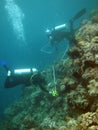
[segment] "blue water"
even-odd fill
[[[7,3],[9,0],[0,0],[0,62],[5,61],[8,66],[12,69],[17,68],[22,68],[35,67],[39,69],[40,70],[42,70],[51,63],[52,65],[57,58],[58,56],[54,49],[51,54],[47,54],[40,51],[43,46],[48,43],[48,40],[45,32],[47,28],[51,28],[57,25],[59,25],[65,23],[66,23],[68,27],[69,18],[70,20],[77,12],[83,8],[87,8],[87,13],[81,18],[88,18],[89,11],[94,8],[98,8],[98,0],[12,0],[10,1],[14,1],[14,4],[16,4],[18,8],[16,9],[19,11],[18,9],[21,9],[23,17],[22,21],[19,22],[23,26],[21,30],[17,30],[13,29],[13,25],[15,21],[14,19],[12,22],[12,17],[16,16],[18,18],[17,14],[10,16],[8,13],[8,7]],[[3,118],[3,113],[4,109],[14,101],[18,99],[21,94],[21,87],[18,87],[9,89],[5,89],[3,85],[6,77],[6,73],[1,64],[0,66],[0,117]],[[79,21],[76,23],[79,24]],[[22,35],[22,37],[19,36]],[[23,31],[22,33],[20,32]]]

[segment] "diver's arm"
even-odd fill
[[[46,90],[44,86],[48,83],[46,83],[46,80],[42,73],[38,72],[37,74],[31,76],[30,80],[31,84],[38,86],[42,89],[41,90],[45,91],[43,92],[48,92],[49,93],[47,89]]]
[[[41,89],[43,91],[47,93],[48,93],[50,92],[46,89],[45,88],[43,85],[39,85],[39,86]]]

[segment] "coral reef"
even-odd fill
[[[22,95],[20,99],[5,110],[5,119],[3,123],[4,130],[98,130],[98,99],[97,101],[98,95],[98,9],[97,9],[92,12],[91,12],[89,20],[85,20],[82,22],[80,27],[77,32],[75,37],[77,41],[74,45],[70,48],[68,53],[69,57],[64,59],[64,58],[58,61],[54,64],[55,72],[56,83],[54,83],[53,78],[53,76],[52,67],[51,67],[46,70],[45,71],[45,75],[47,80],[47,84],[45,87],[49,90],[53,89],[56,85],[56,87],[58,94],[55,96],[43,92],[39,89],[33,85],[33,86],[24,87]]]
[[[58,129],[61,130],[69,130],[67,129],[72,130],[97,130],[98,128],[98,112],[97,111],[95,112],[88,112],[79,116],[77,120],[71,119],[72,120],[68,122],[66,126],[62,126]]]

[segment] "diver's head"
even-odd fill
[[[47,35],[50,40],[53,40],[54,38],[55,36],[55,38],[59,36],[57,35],[61,35],[61,31],[62,32],[66,30],[66,24],[63,24],[61,25],[56,26],[50,30],[48,29],[47,28],[46,33]]]
[[[51,35],[51,31],[48,29],[46,29],[46,35],[49,37]]]

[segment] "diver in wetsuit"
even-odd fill
[[[12,71],[6,66],[8,65],[3,65],[3,66],[7,72],[7,77],[5,81],[4,86],[5,88],[9,88],[19,85],[23,85],[27,86],[32,85],[32,84],[40,87],[42,91],[43,90],[45,92],[49,93],[48,91],[44,86],[46,85],[46,81],[45,78],[41,72],[37,72],[39,71],[35,68],[23,69],[16,69]]]
[[[46,32],[51,44],[51,45],[55,46],[56,44],[61,42],[62,41],[66,38],[71,44],[76,42],[75,37],[75,35],[74,22],[79,18],[86,13],[86,9],[85,8],[81,10],[69,21],[70,24],[69,31],[66,31],[66,24],[63,24],[55,27],[51,30],[47,29]]]

